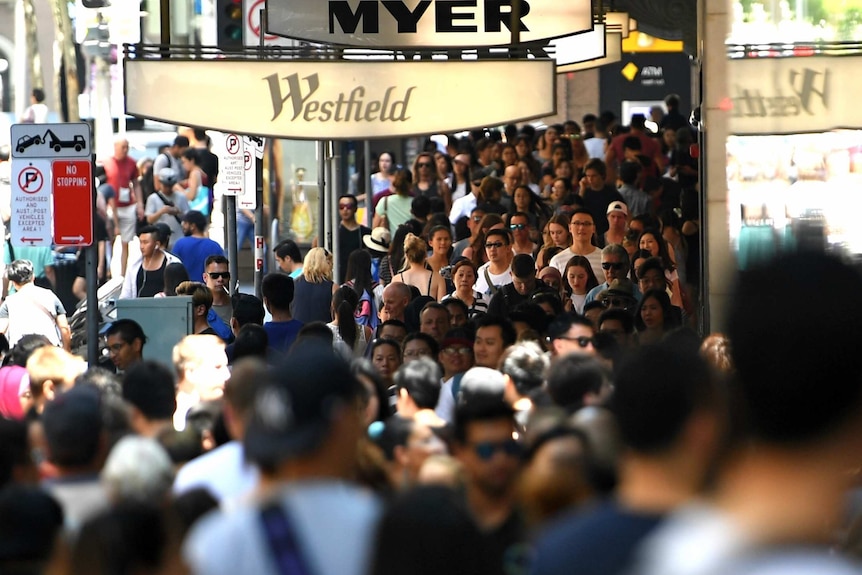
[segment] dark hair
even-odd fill
[[[262,325],[253,323],[249,323],[242,326],[237,334],[233,349],[233,365],[239,360],[246,357],[257,357],[265,360],[267,356],[268,346],[268,334]]]
[[[400,196],[409,196],[410,191],[412,184],[412,175],[409,170],[401,168],[395,170],[391,188],[393,192]]]
[[[390,266],[394,273],[400,271],[404,265],[404,242],[408,234],[412,232],[412,228],[406,224],[400,224],[396,230],[391,241],[389,251]]]
[[[431,211],[431,204],[430,199],[426,196],[415,196],[411,203],[411,212],[416,219],[423,220],[427,218]]]
[[[178,285],[176,291],[177,295],[187,295],[192,297],[192,307],[206,306],[207,312],[211,309],[213,302],[213,297],[212,292],[203,282],[185,281]]]
[[[638,259],[650,260],[651,259],[658,259],[661,263],[661,259],[657,257],[654,258],[648,250],[644,250],[638,249],[633,253],[631,257],[630,270],[630,278],[637,278],[638,276],[636,267],[636,263]],[[664,264],[662,261],[662,270],[664,274]],[[640,266],[647,262],[645,261]]]
[[[141,326],[132,319],[123,319],[119,319],[111,323],[105,333],[106,338],[113,336],[118,334],[124,343],[131,344],[136,339],[141,339],[142,345],[146,343],[147,339]]]
[[[656,299],[661,306],[663,311],[663,331],[667,332],[679,326],[671,304],[670,299],[665,290],[657,289],[652,289],[644,293],[636,309],[634,317],[634,323],[636,328],[639,332],[645,330],[646,328],[641,317],[641,311],[646,301],[650,298]]]
[[[544,380],[545,370],[548,364],[542,349],[538,345],[518,343],[507,353],[500,367],[500,371],[511,379],[517,392],[522,396],[526,396],[534,389],[542,387]]]
[[[667,243],[660,232],[655,228],[645,228],[638,237],[637,244],[639,249],[641,240],[646,235],[651,235],[657,241],[659,248],[659,252],[658,257],[660,257],[666,269],[672,271],[676,268],[670,257]]]
[[[377,330],[377,334],[381,333],[383,328],[389,326],[393,326],[398,327],[402,329],[407,330],[406,325],[403,321],[395,319],[389,319],[379,324]]]
[[[43,89],[38,88],[34,88],[31,93],[32,93],[33,98],[38,102],[36,103],[42,103],[45,99],[45,93]]]
[[[371,381],[379,405],[378,412],[375,417],[375,421],[384,421],[393,413],[389,401],[389,396],[386,384],[368,358],[357,358],[352,361],[351,366],[351,371],[356,378],[364,377]]]
[[[630,122],[630,127],[638,129],[643,129],[645,126],[646,116],[640,113],[636,113],[631,115]]]
[[[3,542],[3,553],[1,563],[4,573],[11,575],[23,575],[49,572],[48,566],[56,549],[58,536],[62,531],[64,520],[63,508],[46,489],[36,486],[10,484],[0,492],[0,538]],[[89,565],[85,572],[92,573]]]
[[[399,358],[401,357],[401,347],[398,342],[392,339],[386,338],[377,338],[371,342],[370,356],[374,356],[373,355],[377,348],[386,345],[388,345],[394,348]]]
[[[229,260],[224,256],[219,254],[215,254],[207,257],[204,263],[204,269],[208,268],[210,264],[229,265]]]
[[[463,313],[464,312],[465,316],[469,316],[469,308],[466,303],[459,299],[454,297],[450,297],[440,302],[440,303],[448,308],[449,305],[456,305],[462,308]]]
[[[557,315],[548,328],[548,336],[551,341],[565,335],[573,326],[578,325],[593,328],[592,323],[585,316],[572,312]]]
[[[456,407],[453,425],[453,436],[456,442],[463,445],[466,441],[469,424],[477,422],[483,422],[499,420],[506,420],[515,425],[513,409],[500,397],[491,397],[486,393],[475,401],[461,402]]]
[[[155,225],[145,225],[137,230],[137,236],[139,237],[143,235],[148,234],[154,235],[155,239],[159,241],[161,237],[159,230]]]
[[[428,357],[421,357],[415,360],[400,366],[394,375],[393,382],[400,389],[405,389],[409,395],[420,409],[434,409],[438,403],[441,387],[441,370],[439,365],[435,360]]]
[[[184,264],[177,262],[166,265],[164,272],[164,294],[167,296],[176,296],[176,289],[179,284],[190,279]]]
[[[58,466],[69,467],[80,467],[92,465],[98,457],[104,426],[101,413],[101,400],[98,389],[89,386],[74,387],[46,404],[42,420],[50,461]]]
[[[640,162],[626,161],[621,164],[619,171],[619,175],[620,179],[624,184],[631,185],[635,184],[642,170]]]
[[[231,297],[232,317],[236,319],[237,323],[240,328],[248,324],[255,324],[262,325],[265,317],[265,310],[262,301],[255,296],[239,292],[235,292]]]
[[[371,271],[372,259],[370,253],[362,249],[358,249],[351,252],[348,257],[345,277],[353,282],[353,289],[360,299],[367,292],[370,296],[373,292],[374,282]]]
[[[186,148],[182,153],[182,157],[192,162],[196,165],[200,165],[200,156],[196,148]],[[195,136],[198,140],[197,134]]]
[[[604,162],[598,158],[591,158],[585,165],[583,169],[585,173],[588,170],[593,170],[597,173],[604,179],[607,177],[607,170],[606,166]]]
[[[404,339],[402,343],[402,355],[409,342],[416,340],[422,341],[428,345],[431,351],[431,357],[437,358],[439,351],[439,343],[431,336],[422,332],[410,332]],[[438,306],[443,305],[432,302],[425,306],[422,311],[432,304]]]
[[[300,263],[303,261],[299,247],[293,240],[287,239],[278,243],[273,249],[276,256],[282,259],[289,257],[295,262]]]
[[[611,408],[616,418],[623,441],[633,450],[646,453],[660,453],[673,446],[681,434],[686,423],[695,411],[713,405],[716,396],[708,368],[696,352],[684,351],[666,344],[638,348],[617,370]]]
[[[552,364],[547,374],[547,391],[556,405],[572,413],[584,406],[584,396],[588,393],[599,394],[606,380],[605,372],[600,363],[595,359],[586,355],[571,353],[557,358]]]
[[[558,294],[550,292],[541,292],[532,296],[530,302],[539,305],[543,303],[548,303],[553,309],[556,317],[563,313],[563,305]]]
[[[598,322],[599,329],[601,329],[602,323],[609,320],[612,321],[616,320],[621,322],[623,329],[626,334],[632,334],[634,330],[634,318],[629,312],[621,308],[610,308],[602,312],[599,317]]]
[[[663,278],[665,275],[665,269],[662,260],[658,257],[648,257],[635,271],[636,279],[641,279],[646,272],[654,270],[659,271]]]
[[[351,351],[352,350],[359,335],[354,315],[356,308],[359,303],[359,297],[355,290],[345,285],[340,287],[332,294],[332,306],[338,321],[338,331],[341,338]],[[361,325],[359,328],[363,329]]]
[[[626,136],[623,140],[623,149],[628,149],[640,152],[642,149],[642,143],[639,137],[635,136]]]
[[[739,397],[747,419],[746,436],[779,445],[808,444],[824,440],[827,435],[841,429],[850,421],[857,421],[862,397],[862,358],[857,343],[862,340],[862,301],[854,297],[821,297],[815,305],[798,305],[801,301],[823,291],[824,278],[847,294],[859,293],[862,285],[858,270],[836,257],[811,251],[802,251],[796,254],[785,255],[746,271],[740,275],[729,302],[727,334],[732,345],[731,351],[738,375],[731,383],[734,393]],[[825,334],[840,334],[839,338]]]
[[[265,301],[274,309],[281,311],[288,311],[294,298],[294,280],[285,274],[276,272],[267,274],[262,281],[261,291]]]
[[[10,365],[25,367],[28,359],[36,350],[52,344],[46,336],[39,334],[26,334],[13,346],[3,361],[3,366]],[[144,336],[142,330],[140,335]],[[138,326],[139,331],[141,326]]]
[[[485,235],[485,242],[492,236],[499,236],[503,238],[506,245],[511,244],[511,237],[508,231],[504,229],[495,228],[487,231]]]
[[[148,420],[169,420],[177,409],[174,372],[162,364],[151,360],[144,360],[133,365],[123,378],[122,385],[123,399],[139,410]]]
[[[518,254],[514,256],[511,265],[511,276],[518,278],[527,278],[531,277],[535,278],[535,263],[531,255],[527,254]]]
[[[569,268],[577,266],[583,268],[586,272],[588,278],[586,288],[587,293],[591,290],[599,285],[598,279],[596,277],[590,262],[585,256],[575,255],[568,260],[564,269],[562,280],[567,293],[571,294],[571,286],[568,284],[567,275]]]
[[[7,419],[0,417],[0,488],[5,487],[15,479],[16,468],[31,465],[32,461],[28,438],[28,424],[24,421]]]
[[[498,326],[500,328],[501,336],[503,343],[503,347],[505,348],[514,344],[517,338],[517,334],[511,322],[504,317],[489,315],[485,315],[475,320],[476,333],[481,328]]]
[[[493,572],[485,554],[474,552],[482,547],[484,539],[459,495],[450,489],[438,486],[424,486],[409,491],[395,499],[381,519],[376,540],[372,572],[376,575],[400,575],[406,573],[413,575],[473,575]]]

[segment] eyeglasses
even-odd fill
[[[571,224],[574,227],[590,227],[594,225],[593,222],[579,221],[572,221]]]
[[[451,356],[458,354],[465,355],[469,355],[473,353],[473,349],[470,347],[463,346],[465,347],[447,347],[442,350],[444,354]]]
[[[424,167],[431,167],[432,165],[432,163],[426,162],[421,162],[417,164],[417,167],[421,168]]]
[[[621,307],[626,308],[630,303],[630,301],[624,298],[611,297],[613,298],[607,298],[602,302],[605,307]]]
[[[603,270],[619,270],[623,269],[624,265],[618,262],[614,263],[615,262],[602,262],[601,266]]]
[[[486,461],[491,460],[496,452],[501,451],[506,455],[512,457],[517,457],[521,455],[522,451],[521,445],[513,439],[509,439],[501,442],[480,442],[473,445],[474,451],[479,458]]]
[[[500,248],[506,245],[502,242],[488,242],[484,244],[486,249],[496,248]]]
[[[118,353],[121,349],[127,345],[129,345],[125,342],[121,342],[112,345],[108,347],[109,352],[116,353]]]
[[[523,230],[526,228],[526,224],[510,224],[509,227],[512,230]]]
[[[351,203],[340,203],[338,206],[339,209],[351,209],[355,206]]]
[[[207,272],[207,275],[212,279],[216,279],[221,278],[226,279],[230,279],[231,275],[230,272]]]
[[[548,337],[547,340],[550,343],[556,339],[568,341],[577,343],[580,348],[585,349],[591,345],[595,346],[595,342],[594,338],[585,336],[572,337],[568,336],[559,336],[555,338]]]

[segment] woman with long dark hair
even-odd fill
[[[379,277],[382,285],[388,285],[403,266],[404,262],[404,242],[408,233],[412,233],[410,225],[401,225],[396,231],[392,238],[389,249],[389,253],[381,259],[379,269]]]
[[[349,256],[346,269],[346,276],[349,280],[343,285],[352,289],[358,298],[355,313],[355,321],[362,326],[367,326],[375,330],[379,321],[377,311],[376,291],[380,285],[373,280],[371,269],[371,255],[366,250],[354,250]]]
[[[367,343],[373,337],[373,331],[368,325],[361,325],[356,321],[355,314],[359,301],[357,294],[351,286],[343,285],[336,290],[332,297],[332,321],[326,324],[333,333],[333,345],[338,347],[341,342],[351,353],[352,357],[361,357],[365,354]]]

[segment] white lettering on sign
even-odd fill
[[[659,66],[645,66],[640,73],[644,77],[651,77],[655,78],[663,76],[663,67]]]

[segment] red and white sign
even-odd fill
[[[243,3],[245,11],[244,17],[245,27],[244,39],[247,46],[260,46],[261,27],[260,20],[260,11],[265,8],[265,0],[248,0]],[[269,34],[264,35],[264,36],[264,45],[269,46],[295,46],[295,40]]]
[[[47,160],[34,160],[12,159],[12,189],[10,231],[12,246],[52,246],[51,230],[51,186],[50,177],[51,163]]]
[[[53,238],[55,244],[63,246],[88,246],[93,244],[94,215],[93,210],[93,186],[91,161],[85,160],[55,160],[52,165],[53,208],[54,212]]]

